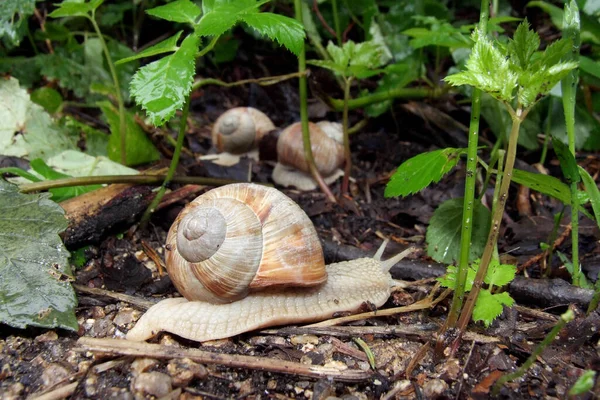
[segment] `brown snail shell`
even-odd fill
[[[309,218],[297,204],[276,189],[254,184],[246,183],[228,185],[208,191],[191,202],[179,215],[170,230],[167,239],[166,265],[171,279],[179,292],[189,301],[200,300],[215,303],[226,303],[245,297],[251,290],[273,286],[315,286],[326,281],[327,275],[319,238]]]
[[[264,113],[257,109],[250,107],[237,107],[229,110],[224,113],[215,121],[212,131],[212,143],[219,152],[225,152],[233,154],[240,154],[248,152],[256,148],[261,138],[276,127]]]

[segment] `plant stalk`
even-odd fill
[[[299,78],[299,89],[300,111],[302,131],[304,150],[304,154],[312,176],[330,202],[336,203],[335,197],[323,179],[316,166],[312,151],[308,120],[307,95],[306,62],[305,46],[303,42],[301,50],[298,56],[298,71],[303,74]],[[295,15],[296,19],[299,23],[303,24],[302,9],[302,4],[301,0],[294,0]]]
[[[95,20],[95,11],[88,17],[97,35],[104,53],[113,81],[115,88],[115,93],[118,105],[119,113],[120,152],[121,165],[127,165],[126,148],[126,134],[125,111],[124,101],[122,95],[119,81],[115,66],[101,31]]]
[[[338,46],[342,46],[342,37],[340,24],[338,10],[337,0],[332,0],[332,10],[334,23],[334,27]]]
[[[443,92],[437,89],[412,87],[410,88],[401,88],[391,89],[387,91],[374,93],[364,96],[358,98],[350,99],[347,104],[348,110],[352,110],[365,107],[372,104],[395,98],[417,99],[435,97],[437,97]],[[324,98],[323,100],[335,111],[343,111],[344,107],[344,99]]]
[[[344,156],[345,158],[344,175],[342,183],[341,194],[343,195],[347,194],[349,186],[349,180],[351,172],[352,162],[351,156],[351,152],[349,140],[348,123],[348,101],[350,97],[350,90],[352,79],[351,77],[345,79],[344,94],[344,104],[342,121],[343,135]]]

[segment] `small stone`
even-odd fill
[[[305,334],[306,335],[299,335],[291,337],[290,342],[294,345],[307,345],[305,344],[317,345],[319,342],[318,336]]]
[[[135,376],[145,372],[157,365],[158,361],[156,359],[146,358],[136,358],[131,364],[130,368],[133,375]]]
[[[252,379],[249,378],[241,382],[237,382],[233,385],[238,389],[239,393],[238,392],[238,397],[242,398],[253,392],[254,392],[254,388],[252,384]]]
[[[270,390],[275,390],[277,387],[277,381],[272,379],[267,382],[267,389]]]
[[[96,319],[94,323],[90,330],[90,335],[94,337],[105,337],[110,336],[110,332],[112,327],[111,321],[107,318],[100,319]]]
[[[187,358],[182,359],[176,359],[170,360],[167,366],[167,371],[172,378],[172,384],[176,387],[182,387],[186,386],[195,378],[204,379],[208,374],[206,368],[202,365],[195,362]]]
[[[132,383],[132,391],[157,397],[163,397],[170,393],[172,389],[172,381],[170,377],[162,372],[144,372],[135,377]]]
[[[448,389],[448,384],[444,381],[440,379],[433,379],[425,382],[422,389],[424,397],[427,399],[437,399],[443,396],[444,392]]]
[[[97,395],[98,389],[98,380],[96,375],[94,374],[89,374],[84,383],[84,388],[85,392],[88,397],[93,397]]]
[[[340,371],[343,371],[348,369],[348,366],[344,363],[340,361],[333,360],[325,364],[324,367],[329,368],[334,368]]]
[[[99,306],[93,306],[91,310],[91,314],[92,318],[97,319],[101,319],[105,317],[106,315],[104,308]]]
[[[37,336],[34,340],[35,342],[40,343],[56,341],[58,338],[58,336],[56,332],[52,330],[49,331]]]
[[[287,344],[286,339],[282,337],[278,336],[253,336],[248,341],[251,345],[256,346],[286,346]]]
[[[298,381],[297,383],[296,381],[296,386],[301,387],[299,388],[305,389],[309,387],[310,386],[310,382],[306,381]]]
[[[22,391],[23,393],[25,387],[22,383],[18,382],[10,385],[6,391],[0,395],[0,399],[5,400],[17,400],[22,398]]]
[[[118,312],[114,318],[113,321],[114,324],[121,328],[126,328],[136,320],[137,314],[140,314],[136,310],[129,308],[125,308]]]
[[[67,380],[71,374],[65,367],[57,363],[49,363],[45,368],[41,376],[44,387],[47,388],[51,387],[59,383]]]
[[[6,364],[3,364],[0,370],[0,381],[5,379],[8,377],[12,376],[12,371],[9,364],[8,363],[4,363]]]

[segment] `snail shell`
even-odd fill
[[[212,142],[219,152],[226,152],[234,154],[240,154],[245,153],[255,148],[262,137],[275,128],[271,120],[262,112],[257,109],[250,107],[237,107],[229,110],[224,113],[215,121],[212,131]]]
[[[179,215],[168,233],[167,242],[166,265],[171,279],[179,292],[188,300],[199,300],[215,303],[226,303],[245,297],[251,290],[273,286],[314,286],[325,282],[327,278],[322,250],[318,236],[309,218],[296,203],[276,189],[248,183],[228,185],[211,190],[192,201]]]

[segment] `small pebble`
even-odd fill
[[[61,382],[66,381],[71,374],[65,367],[59,364],[55,363],[49,363],[45,368],[41,376],[44,387],[47,388],[51,387]]]
[[[277,387],[277,381],[272,379],[267,382],[267,389],[270,390],[275,390]]]
[[[171,377],[173,386],[178,387],[182,387],[186,386],[195,378],[204,379],[208,374],[206,368],[202,365],[195,362],[187,358],[182,359],[176,359],[170,360],[167,366],[167,371]]]
[[[444,392],[448,389],[448,384],[444,381],[440,379],[433,379],[425,382],[422,389],[423,395],[426,399],[437,399],[443,396]]]
[[[299,335],[291,337],[290,342],[294,345],[304,345],[308,344],[317,345],[319,342],[318,336],[305,334],[306,335]]]
[[[5,400],[17,400],[22,398],[22,391],[23,393],[25,387],[22,383],[19,382],[11,384],[5,392],[0,394],[0,399]]]
[[[56,341],[58,338],[58,336],[56,332],[52,330],[49,331],[37,336],[34,340],[35,342],[40,343]]]
[[[137,319],[136,317],[138,312],[136,310],[129,308],[125,308],[117,313],[112,322],[119,327],[122,328],[128,327],[131,324]]]
[[[157,365],[158,361],[156,359],[146,358],[137,358],[132,362],[130,367],[133,375],[135,376],[145,372]]]
[[[89,374],[84,383],[84,388],[85,392],[88,397],[93,397],[97,395],[98,387],[98,382],[97,375],[93,374]]]
[[[340,371],[347,370],[348,368],[348,366],[344,363],[340,361],[334,360],[325,364],[324,367],[329,368],[334,368]]]
[[[132,391],[157,397],[163,397],[170,393],[172,389],[172,381],[170,377],[164,373],[153,371],[155,372],[144,372],[135,377],[132,383]]]

